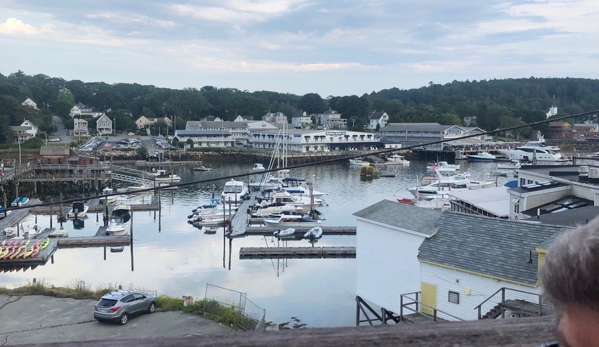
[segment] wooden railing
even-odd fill
[[[486,303],[498,294],[501,293],[501,306],[502,312],[501,314],[502,318],[505,318],[505,313],[506,291],[510,291],[539,297],[538,298],[538,302],[539,308],[538,316],[543,316],[543,306],[542,297],[540,294],[504,287],[502,287],[474,308],[474,309],[478,310],[478,320],[482,319],[482,305]]]
[[[413,292],[411,293],[401,294],[400,299],[400,321],[404,321],[404,308],[425,317],[432,317],[433,321],[437,322],[440,317],[439,318],[439,313],[450,317],[455,319],[459,321],[463,321],[463,319],[440,310],[436,308],[419,301],[419,297],[421,294],[421,292]],[[433,316],[423,313],[419,310],[419,306],[428,308],[433,311]],[[415,298],[410,297],[410,295],[415,295]],[[413,304],[415,308],[410,307]]]

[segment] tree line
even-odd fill
[[[557,116],[569,115],[599,109],[599,80],[575,78],[535,78],[456,81],[444,84],[430,83],[420,88],[405,90],[392,88],[361,95],[323,97],[315,92],[302,95],[269,91],[250,91],[231,88],[219,88],[212,86],[196,88],[172,89],[134,83],[121,83],[85,82],[78,80],[66,80],[41,74],[31,75],[19,71],[6,76],[0,74],[0,144],[9,141],[12,137],[8,125],[19,125],[26,118],[31,120],[44,132],[51,133],[53,129],[50,115],[55,114],[66,120],[67,128],[72,124],[69,115],[71,107],[79,102],[89,105],[101,110],[110,110],[109,118],[116,119],[116,130],[135,131],[136,127],[134,121],[142,115],[149,118],[166,117],[176,120],[177,129],[182,129],[187,120],[198,120],[211,115],[230,121],[238,115],[259,119],[267,112],[283,112],[289,119],[300,109],[308,114],[317,114],[331,108],[342,114],[351,130],[363,130],[371,113],[375,111],[386,112],[390,118],[390,122],[437,122],[441,124],[464,125],[464,119],[477,119],[471,124],[487,131],[546,119],[546,111],[555,103],[559,111]],[[40,109],[36,111],[20,104],[27,98],[34,100]],[[531,129],[522,129],[517,136],[529,136]],[[94,129],[92,119],[89,128]]]

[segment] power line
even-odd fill
[[[174,184],[137,190],[134,192],[116,193],[97,196],[94,198],[103,198],[120,195],[130,195],[138,193],[164,190],[174,187],[182,187],[186,186],[245,177],[279,171],[285,169],[294,169],[331,163],[345,160],[359,158],[364,156],[364,154],[356,154],[307,163],[294,165],[281,168],[269,169],[258,172],[252,172],[225,176],[214,178]],[[475,134],[466,135],[454,138],[435,141],[400,148],[386,149],[370,152],[369,155],[376,155],[396,152],[399,150],[407,150],[437,144],[476,137],[483,135],[489,135],[507,131],[515,130],[527,127],[535,126],[557,121],[597,114],[599,114],[599,110],[580,113],[575,115],[563,116],[506,128],[498,129]],[[41,203],[24,207],[14,207],[6,208],[7,211],[19,210],[21,209],[48,206],[74,202],[83,200],[80,198],[64,200],[58,202]]]

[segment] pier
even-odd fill
[[[323,231],[323,235],[332,235],[341,236],[356,235],[356,227],[336,226],[321,226]],[[267,227],[247,227],[246,230],[246,236],[272,236],[275,231],[281,230],[287,228]],[[296,232],[288,237],[290,238],[299,235],[303,236],[310,228],[305,227],[301,228],[294,228]]]
[[[10,227],[16,224],[26,216],[30,213],[31,208],[21,208],[21,209],[10,211],[5,218],[0,220],[0,231],[4,230],[5,228]],[[38,199],[32,199],[27,203],[33,206],[42,202]]]
[[[321,259],[328,258],[356,258],[356,247],[267,247],[242,247],[240,250],[240,259],[257,259],[298,258]]]
[[[0,260],[0,270],[5,272],[23,269],[24,270],[46,264],[49,259],[53,256],[58,247],[58,239],[50,239],[48,246],[42,250],[34,257],[14,259]],[[34,238],[30,239],[30,243],[27,248],[30,248],[36,242],[42,242],[46,239],[48,234],[54,230],[48,228],[44,230]],[[24,241],[20,239],[14,241]]]
[[[157,211],[160,209],[157,195],[152,195],[147,197],[147,204],[145,197],[142,197],[142,204],[127,204],[131,207],[131,211]],[[32,207],[30,213],[47,214],[54,213],[52,211],[61,212],[64,217],[71,210],[71,206],[63,207],[62,212],[60,208],[47,206],[41,206],[37,207]],[[103,212],[105,206],[103,203],[103,199],[99,198],[92,198],[87,200],[86,205],[89,206],[88,213],[96,213]],[[108,213],[111,213],[115,206],[119,204],[119,199],[113,204],[108,205],[109,209]],[[83,201],[87,199],[80,199]]]

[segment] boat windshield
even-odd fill
[[[240,185],[225,185],[224,189],[224,193],[230,194],[241,193],[242,191],[242,186]]]

